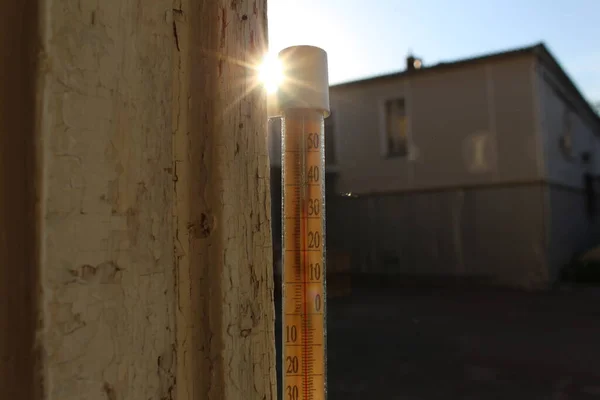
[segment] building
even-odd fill
[[[351,254],[352,270],[355,274],[463,277],[516,287],[543,288],[555,281],[561,267],[579,252],[598,242],[600,216],[595,215],[594,178],[600,171],[600,119],[543,43],[529,47],[452,62],[427,66],[414,57],[408,57],[406,69],[397,73],[332,86],[330,90],[332,116],[326,120],[327,172],[327,247]],[[280,203],[279,180],[280,155],[277,128],[275,124],[270,139],[271,162],[275,188],[273,202],[275,211]],[[274,213],[275,229],[280,217]],[[274,229],[276,242],[281,230]]]

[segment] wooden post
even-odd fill
[[[180,400],[205,399],[276,399],[275,382],[269,182],[266,143],[266,100],[256,83],[251,65],[258,62],[266,46],[266,5],[264,0],[160,0],[142,3],[132,0],[63,0],[48,2],[41,0],[40,16],[19,2],[5,2],[0,26],[3,81],[10,83],[0,91],[1,162],[0,271],[1,398],[36,399]]]
[[[179,0],[174,12],[177,46],[174,58],[174,151],[176,184],[174,209],[178,281],[178,398],[209,399],[276,399],[272,257],[267,139],[266,97],[258,87],[251,65],[257,65],[266,49],[266,0]]]

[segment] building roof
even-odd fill
[[[585,98],[569,76],[543,42],[534,45],[492,53],[474,57],[462,59],[450,62],[441,62],[430,66],[424,65],[421,68],[413,70],[403,70],[398,72],[375,76],[357,80],[331,85],[331,89],[341,88],[402,77],[442,70],[462,67],[464,66],[511,58],[516,56],[529,55],[535,56],[551,71],[552,71],[561,82],[577,99],[577,101],[582,103],[581,106],[596,124],[600,127],[600,116]]]

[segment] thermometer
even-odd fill
[[[283,267],[282,284],[282,345],[283,353],[282,375],[283,400],[326,400],[326,354],[325,205],[325,152],[324,119],[330,114],[326,52],[316,47],[308,46],[295,46],[281,51],[279,56],[284,69],[284,77],[278,93],[278,105],[282,120],[282,263]]]

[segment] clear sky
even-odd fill
[[[328,53],[331,84],[337,83],[400,70],[404,68],[404,60],[409,50],[423,59],[424,65],[447,61],[544,42],[586,97],[595,102],[600,100],[600,0],[337,0],[268,0],[269,34],[270,50],[277,51],[291,45],[305,44],[323,47]]]

